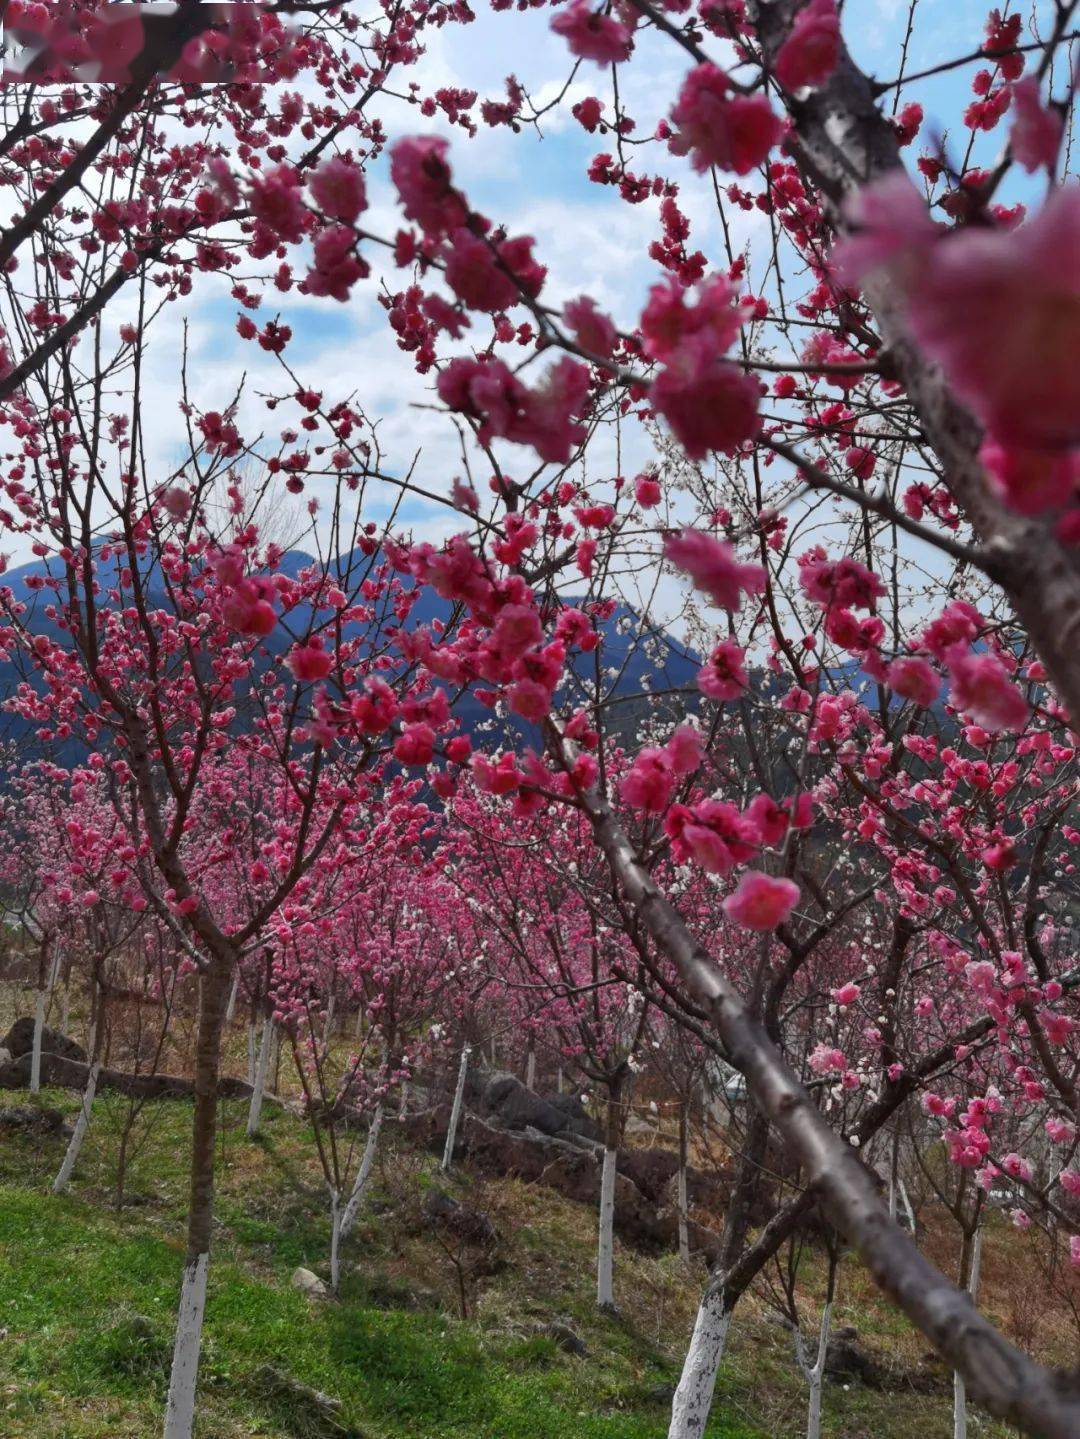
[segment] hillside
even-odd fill
[[[289,1284],[297,1265],[325,1274],[329,1225],[309,1129],[286,1111],[270,1111],[258,1142],[245,1139],[243,1101],[225,1101],[219,1150],[220,1194],[205,1348],[203,1439],[307,1439],[346,1434],[371,1439],[647,1439],[665,1434],[667,1409],[705,1271],[699,1263],[687,1274],[674,1254],[647,1256],[619,1243],[616,1262],[617,1317],[600,1315],[593,1304],[594,1216],[590,1209],[537,1186],[460,1171],[445,1182],[432,1159],[390,1132],[377,1162],[375,1183],[346,1252],[340,1301],[308,1298]],[[0,1136],[0,1383],[3,1433],[13,1439],[145,1439],[156,1434],[166,1385],[182,1245],[189,1104],[173,1100],[150,1105],[133,1133],[124,1207],[114,1205],[117,1147],[126,1105],[120,1096],[104,1094],[70,1196],[56,1200],[47,1190],[64,1148],[62,1136],[4,1129]],[[911,1439],[948,1432],[951,1404],[950,1377],[926,1358],[925,1347],[852,1264],[843,1270],[835,1324],[857,1329],[859,1349],[878,1370],[872,1388],[849,1375],[826,1384],[825,1433],[836,1439]],[[708,1434],[713,1439],[794,1439],[803,1432],[805,1391],[791,1358],[791,1339],[754,1300],[739,1314]],[[426,1216],[425,1197],[441,1185],[491,1219],[498,1243],[465,1282],[466,1320],[453,1258]],[[1010,1232],[996,1230],[986,1246],[986,1303],[1009,1324]],[[73,1114],[79,1100],[69,1091],[45,1091],[37,1106]],[[818,1277],[814,1256],[805,1259],[801,1287],[812,1314]],[[25,1092],[7,1093],[0,1108],[27,1104]],[[1004,1436],[996,1425],[972,1422],[977,1435]],[[308,1391],[319,1390],[336,1402],[323,1411]]]

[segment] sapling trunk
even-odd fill
[[[407,1116],[410,1094],[410,1081],[407,1079],[402,1082],[398,1111],[398,1118],[403,1119]]]
[[[195,1067],[187,1252],[182,1283],[164,1429],[164,1439],[190,1439],[193,1433],[202,1325],[204,1316],[213,1213],[214,1161],[221,1046],[230,969],[226,956],[216,956],[202,976]]]
[[[250,1100],[246,1131],[248,1138],[253,1137],[258,1133],[274,1026],[269,1013],[264,1019],[257,1062]]]
[[[331,1237],[330,1260],[330,1278],[332,1290],[337,1293],[340,1275],[340,1245],[342,1237],[342,1213],[340,1203],[340,1193],[335,1189],[331,1189]]]
[[[534,1044],[530,1038],[529,1046],[527,1051],[526,1062],[525,1082],[526,1086],[529,1090],[534,1090],[536,1081],[536,1056]]]
[[[980,1275],[982,1239],[982,1225],[978,1223],[973,1236],[965,1235],[962,1253],[962,1266],[967,1272],[966,1287],[973,1300],[976,1298]],[[965,1381],[959,1371],[954,1371],[954,1410],[953,1439],[967,1439],[967,1402]]]
[[[810,1388],[807,1427],[807,1439],[820,1439],[821,1427],[821,1408],[824,1373],[830,1329],[832,1302],[831,1298],[823,1307],[819,1333],[818,1349],[815,1363],[807,1374]]]
[[[446,1140],[440,1168],[444,1172],[448,1172],[451,1167],[462,1106],[471,1047],[467,1043],[462,1049]]]
[[[101,1052],[100,1036],[104,1026],[100,1019],[91,1026],[89,1038],[90,1066],[79,1112],[65,1155],[52,1187],[52,1192],[57,1195],[63,1193],[69,1183],[89,1127],[92,1109],[101,1068]]]
[[[247,1082],[253,1086],[255,1082],[256,1072],[256,1029],[253,1016],[249,1021],[247,1027],[247,1053],[248,1057]]]
[[[40,1085],[43,1032],[49,998],[56,980],[59,962],[59,948],[57,947],[47,971],[47,975],[43,975],[43,983],[37,992],[35,1002],[35,1013],[31,1060],[30,1091],[33,1095],[40,1091]]]
[[[374,1112],[363,1153],[350,1196],[341,1217],[341,1239],[347,1238],[354,1225],[359,1205],[371,1174],[384,1115],[384,1104],[380,1099]]]
[[[618,1136],[618,1113],[619,1093],[615,1086],[609,1090],[600,1192],[599,1211],[597,1265],[597,1305],[602,1309],[614,1309],[613,1273],[614,1221]]]

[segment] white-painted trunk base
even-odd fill
[[[597,1303],[600,1308],[614,1308],[613,1277],[613,1250],[615,1187],[617,1151],[606,1148],[604,1152],[600,1190],[597,1268]]]
[[[967,1412],[966,1389],[964,1379],[958,1372],[954,1372],[954,1398],[953,1439],[967,1439]]]
[[[272,1020],[268,1015],[264,1020],[260,1044],[258,1058],[250,1101],[246,1132],[248,1137],[254,1137],[258,1132],[270,1053],[273,1025]]]
[[[47,989],[39,989],[36,995],[30,1081],[30,1093],[40,1092],[41,1061],[42,1055],[42,1039],[48,995]]]
[[[338,1289],[340,1276],[340,1244],[342,1237],[342,1215],[338,1191],[331,1191],[331,1231],[330,1276],[331,1288],[336,1293]]]
[[[462,1050],[457,1079],[444,1151],[440,1167],[443,1172],[448,1172],[451,1167],[462,1106],[468,1066],[471,1050],[467,1044]]]
[[[700,1304],[693,1333],[673,1402],[668,1439],[699,1439],[704,1433],[710,1412],[717,1375],[724,1355],[732,1314],[723,1307],[722,1296],[716,1292],[707,1292]]]
[[[383,1120],[384,1108],[381,1100],[374,1112],[365,1147],[349,1199],[341,1217],[341,1239],[347,1238],[354,1225],[360,1202],[370,1177]]]
[[[534,1090],[536,1082],[536,1057],[535,1052],[530,1051],[527,1056],[525,1081],[527,1089]]]
[[[194,1424],[202,1325],[204,1320],[209,1255],[204,1253],[186,1266],[182,1284],[164,1428],[164,1439],[192,1439]]]
[[[91,1113],[102,1063],[98,1059],[91,1066],[79,1113],[62,1164],[52,1187],[54,1195],[62,1193],[69,1183],[90,1123]]]

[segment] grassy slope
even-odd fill
[[[288,1286],[289,1273],[300,1262],[324,1272],[328,1229],[309,1133],[290,1117],[272,1114],[259,1144],[244,1140],[241,1105],[225,1106],[218,1216],[202,1371],[201,1439],[312,1435],[307,1406],[294,1399],[267,1398],[258,1388],[258,1366],[267,1363],[341,1400],[343,1430],[371,1439],[649,1439],[666,1433],[666,1386],[674,1383],[703,1275],[684,1275],[674,1257],[646,1258],[620,1248],[617,1255],[618,1320],[598,1315],[592,1305],[593,1220],[587,1210],[530,1186],[455,1180],[457,1187],[492,1216],[504,1239],[502,1269],[476,1284],[468,1321],[457,1318],[454,1270],[420,1221],[418,1196],[432,1180],[430,1160],[386,1147],[369,1204],[347,1246],[341,1303],[313,1303]],[[111,1201],[120,1101],[101,1098],[70,1196],[57,1200],[47,1192],[64,1146],[59,1139],[0,1138],[0,1434],[20,1439],[139,1439],[159,1433],[183,1243],[185,1138],[191,1110],[183,1103],[148,1109],[128,1190],[141,1202],[117,1211]],[[801,1434],[805,1399],[785,1334],[749,1308],[739,1319],[719,1387],[709,1439],[760,1439]],[[949,1432],[948,1397],[874,1392],[828,1387],[825,1432],[834,1439],[923,1439]],[[854,1323],[882,1357],[916,1360],[926,1347],[868,1289],[852,1264],[847,1269],[836,1323]],[[571,1323],[589,1346],[586,1359],[565,1354],[536,1330],[554,1317]],[[42,1101],[72,1112],[78,1097],[52,1092]],[[1005,1433],[984,1422],[974,1432],[986,1437]]]

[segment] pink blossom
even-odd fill
[[[731,638],[717,644],[711,653],[707,662],[699,669],[696,680],[699,689],[709,698],[719,701],[728,701],[740,698],[748,686],[748,676],[744,661],[744,650]]]
[[[369,266],[355,253],[356,237],[354,231],[346,225],[334,225],[320,231],[313,244],[314,264],[306,276],[305,287],[311,295],[333,298],[341,302],[346,301],[355,282],[369,274]]]
[[[605,359],[611,356],[618,338],[616,328],[610,317],[598,310],[593,300],[586,295],[568,302],[564,307],[564,319],[581,346],[592,355]]]
[[[648,473],[643,473],[637,476],[634,483],[635,497],[639,505],[643,508],[653,508],[660,502],[662,492],[659,482],[654,476]]]
[[[950,678],[950,699],[955,706],[991,732],[1024,730],[1030,716],[1030,710],[1025,698],[1012,682],[1000,660],[990,654],[977,655],[968,651],[961,644],[950,648],[946,656]]]
[[[279,239],[296,244],[303,236],[308,226],[308,215],[300,196],[300,177],[290,166],[281,165],[252,180],[250,186],[250,204],[253,215]]]
[[[1033,1172],[1030,1163],[1017,1153],[1011,1152],[1002,1158],[1000,1167],[1002,1171],[1012,1177],[1027,1182],[1031,1181]]]
[[[665,749],[676,775],[688,775],[694,772],[700,767],[704,753],[701,735],[692,723],[684,723],[675,730],[667,742]]]
[[[894,175],[866,192],[854,219],[870,214],[866,234],[843,246],[838,257],[845,276],[854,280],[886,263],[906,305],[906,324],[919,347],[941,366],[953,389],[1000,443],[1045,451],[1080,444],[1080,368],[1074,361],[1080,345],[1080,269],[1075,260],[1080,241],[1080,186],[1056,186],[1035,217],[1010,230],[972,226],[950,233],[935,230],[924,211],[919,221],[910,183]],[[904,193],[903,209],[895,202]]]
[[[989,438],[982,446],[979,456],[991,485],[1012,509],[1026,515],[1037,515],[1066,506],[1080,494],[1080,450],[1036,449],[1003,445]]]
[[[837,1004],[845,1006],[854,1003],[861,993],[860,986],[853,982],[849,982],[831,991],[831,997]]]
[[[762,95],[746,96],[735,93],[725,73],[710,62],[698,66],[688,74],[671,117],[676,132],[669,141],[669,148],[677,155],[690,155],[693,168],[702,174],[712,166],[743,176],[762,163],[783,133],[783,123]]]
[[[587,0],[574,0],[555,16],[551,23],[551,29],[565,39],[572,54],[605,65],[627,60],[631,50],[631,31],[625,24],[604,13],[602,9],[594,11]]]
[[[758,413],[761,391],[758,381],[732,363],[718,358],[711,340],[703,336],[691,336],[652,381],[649,394],[651,405],[667,422],[689,458],[701,460],[713,452],[732,454],[756,435],[760,423]]]
[[[838,62],[840,43],[840,25],[835,0],[810,0],[797,14],[791,30],[777,54],[774,64],[774,75],[787,90],[795,91],[820,85],[831,76]]]
[[[392,146],[390,168],[391,178],[401,199],[406,216],[416,222],[427,235],[440,236],[465,224],[468,217],[467,207],[453,187],[450,168],[446,158],[449,143],[438,136],[406,137]]]
[[[1063,1169],[1058,1177],[1058,1182],[1067,1193],[1074,1197],[1080,1197],[1080,1170]]]
[[[666,750],[655,747],[647,747],[639,752],[620,786],[620,794],[624,803],[649,813],[662,813],[670,802],[676,778],[671,759]]]
[[[931,219],[925,200],[904,170],[897,169],[856,193],[844,208],[850,232],[833,247],[831,258],[834,269],[846,284],[858,284],[869,273],[891,262],[908,262],[932,245],[943,229]]]
[[[706,593],[715,605],[730,612],[739,611],[743,594],[754,595],[762,593],[765,587],[766,573],[760,565],[740,562],[730,545],[700,530],[689,528],[666,537],[664,545],[665,558],[677,568],[688,574],[694,586]]]
[[[325,651],[320,637],[314,636],[306,644],[294,646],[286,658],[285,663],[299,682],[323,680],[330,671],[333,663],[332,655]]]
[[[912,656],[902,656],[892,661],[886,669],[886,681],[894,692],[923,708],[932,706],[940,693],[941,680],[926,660]]]
[[[1029,173],[1044,167],[1052,170],[1056,162],[1062,136],[1063,124],[1061,114],[1045,107],[1041,104],[1039,79],[1032,75],[1016,81],[1012,87],[1013,117],[1010,135],[1010,149],[1014,158]]]
[[[810,1069],[816,1074],[838,1073],[844,1071],[848,1065],[843,1051],[820,1042],[810,1054],[808,1061]]]
[[[367,205],[364,177],[359,167],[353,162],[334,156],[325,161],[308,179],[308,188],[315,202],[324,215],[350,225],[354,224]]]
[[[414,723],[406,726],[393,745],[393,753],[401,763],[411,766],[420,766],[428,764],[432,759],[434,752],[435,734],[431,727],[425,723]]]
[[[691,808],[678,804],[671,806],[663,826],[671,841],[672,852],[677,862],[686,863],[693,860],[709,873],[726,874],[737,864],[752,857],[757,844],[757,835],[753,823],[732,805],[720,800],[703,800]]]
[[[799,886],[790,879],[773,877],[758,871],[747,871],[743,875],[735,892],[726,898],[723,904],[724,912],[739,925],[757,931],[771,931],[789,917],[800,896]]]
[[[262,577],[240,578],[232,593],[222,606],[222,618],[230,628],[240,633],[261,636],[269,635],[276,626],[277,617],[271,601],[274,592],[271,584]]]
[[[483,311],[505,310],[518,302],[520,292],[532,298],[539,294],[546,272],[533,258],[531,252],[533,241],[530,237],[519,237],[494,243],[463,228],[454,233],[445,264],[445,277],[451,289],[468,308]]]

